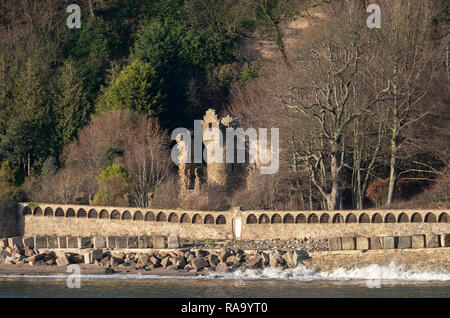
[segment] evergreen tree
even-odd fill
[[[92,204],[105,205],[109,205],[124,206],[128,205],[128,201],[126,197],[130,189],[131,181],[131,177],[128,171],[124,165],[114,164],[104,169],[97,177],[97,179],[99,186],[99,190],[95,196]]]
[[[52,150],[53,146],[51,142],[51,117],[49,111],[49,106],[48,95],[45,90],[38,75],[39,69],[29,60],[26,64],[24,70],[16,79],[13,91],[13,108],[11,118],[8,123],[8,126],[0,144],[0,150],[3,154],[4,158],[21,167],[25,170],[27,175],[30,175],[33,164],[40,164]]]
[[[183,53],[184,49],[182,39],[184,35],[182,29],[177,24],[164,23],[157,20],[152,20],[137,33],[137,39],[132,54],[133,58],[148,64],[155,69],[155,81],[161,84],[161,93],[164,98],[162,112],[159,117],[162,125],[165,127],[174,128],[185,123],[188,118],[186,112],[188,86],[188,82],[190,78],[190,66]]]
[[[9,162],[6,161],[1,164],[0,171],[0,202],[4,202],[13,201],[19,199],[19,192],[15,185],[15,180],[14,173]]]
[[[57,131],[56,136],[58,143],[64,145],[71,141],[76,137],[78,129],[84,126],[87,122],[91,113],[90,105],[87,101],[86,95],[82,88],[82,83],[77,73],[73,62],[69,60],[65,62],[65,63],[61,70],[57,85],[56,94],[53,108],[57,123],[56,124]]]
[[[0,141],[1,137],[5,133],[10,114],[11,110],[11,98],[10,79],[8,75],[8,71],[7,62],[5,58],[0,54]],[[1,161],[1,154],[0,159]]]
[[[121,72],[119,76],[112,85],[105,93],[104,102],[98,106],[105,108],[99,111],[105,110],[128,109],[141,112],[150,116],[158,116],[164,108],[164,97],[161,90],[163,79],[157,76],[155,69],[148,63],[136,60],[129,65],[125,67]]]

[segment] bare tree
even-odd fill
[[[385,124],[389,128],[390,147],[389,170],[389,187],[386,205],[391,206],[395,196],[395,186],[398,176],[398,162],[400,149],[407,141],[405,133],[408,127],[417,122],[425,120],[431,111],[422,108],[424,100],[431,90],[436,67],[431,39],[431,22],[435,14],[435,4],[429,0],[425,2],[413,0],[406,2],[381,1],[380,5],[383,7],[383,26],[378,32],[373,33],[378,50],[371,55],[371,60],[376,66],[373,70],[378,70],[374,75],[382,81],[381,85],[390,84],[389,100],[382,103],[384,109],[388,114]]]
[[[127,135],[129,131],[133,130],[133,123],[138,116],[127,110],[119,110],[96,117],[91,120],[90,124],[80,131],[78,137],[78,141],[71,144],[65,148],[63,158],[65,162],[66,168],[74,167],[84,175],[91,181],[88,185],[87,192],[91,198],[97,190],[96,176],[105,168],[123,155],[126,144],[124,139]]]
[[[302,124],[307,126],[311,131],[309,138],[305,139],[306,145],[300,149],[298,154],[311,172],[312,181],[327,202],[327,208],[333,210],[341,208],[342,194],[342,171],[344,164],[345,149],[344,136],[350,124],[376,104],[389,89],[388,87],[377,90],[364,103],[351,103],[352,98],[358,98],[354,91],[359,74],[364,71],[361,63],[364,53],[364,33],[365,27],[360,23],[364,20],[357,16],[359,11],[353,8],[344,6],[339,16],[331,18],[319,29],[314,31],[313,42],[305,43],[298,57],[292,61],[292,71],[287,82],[282,83],[274,93],[289,110],[300,113],[303,118]]]
[[[169,176],[170,170],[173,164],[170,160],[170,154],[168,149],[169,141],[166,132],[161,129],[155,120],[142,117],[136,124],[132,131],[130,131],[127,137],[127,146],[125,150],[125,164],[132,177],[132,194],[135,204],[140,207],[145,207],[149,206],[149,198],[154,195],[157,189],[165,179]]]

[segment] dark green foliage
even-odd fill
[[[137,35],[137,39],[132,54],[132,58],[145,63],[149,66],[153,68],[153,82],[160,86],[160,100],[162,104],[159,109],[158,113],[163,124],[167,127],[174,128],[182,124],[184,120],[187,95],[187,86],[191,71],[189,62],[183,55],[184,50],[182,41],[183,33],[181,29],[168,23],[162,23],[156,20],[152,20],[151,22],[140,30]]]
[[[219,109],[227,102],[229,87],[255,78],[259,73],[253,62],[242,57],[239,50],[241,41],[255,30],[257,16],[253,1],[185,0],[127,0],[93,1],[94,9],[91,13],[88,1],[81,1],[82,13],[81,29],[66,29],[66,3],[53,0],[29,8],[27,2],[8,1],[2,7],[0,29],[0,162],[8,160],[17,177],[15,183],[21,184],[25,176],[36,172],[47,173],[60,165],[64,158],[60,158],[64,146],[76,140],[79,130],[88,123],[93,113],[128,108],[156,118],[164,128],[191,127],[194,119],[202,115],[205,109],[212,107]],[[104,155],[105,166],[111,165],[118,153],[112,149]]]
[[[113,164],[115,158],[121,157],[124,155],[124,151],[121,149],[113,148],[109,148],[104,152],[102,160],[103,158],[103,165],[101,166],[106,167],[112,165],[112,162]]]
[[[157,75],[154,67],[147,63],[137,60],[130,65],[124,68],[118,77],[105,93],[104,103],[100,103],[98,111],[109,111],[119,109],[128,109],[141,112],[150,116],[158,116],[162,111],[164,106],[163,104],[166,97],[161,91],[163,83],[163,78]]]
[[[61,71],[58,80],[54,100],[53,113],[55,117],[56,138],[56,142],[64,145],[74,140],[76,137],[78,129],[82,128],[87,122],[92,111],[82,87],[81,81],[77,73],[73,62],[69,60],[61,67]]]
[[[16,186],[18,185],[14,171],[13,171],[9,162],[6,161],[1,164],[0,169],[0,202],[16,201],[22,199],[23,195]]]

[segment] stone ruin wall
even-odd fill
[[[91,236],[98,235],[111,236],[176,235],[181,238],[200,239],[233,239],[233,222],[241,221],[241,239],[255,240],[270,239],[318,238],[348,237],[399,236],[421,234],[450,234],[450,210],[375,210],[353,211],[242,211],[238,210],[217,212],[209,211],[190,211],[73,205],[37,204],[20,203],[16,204],[2,203],[0,207],[0,237],[45,235],[52,236]]]

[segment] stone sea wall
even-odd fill
[[[404,249],[372,250],[364,251],[358,250],[336,251],[312,252],[309,254],[310,258],[303,260],[303,264],[310,269],[323,272],[331,272],[339,268],[351,269],[364,267],[376,264],[383,266],[388,266],[393,263],[401,266],[407,269],[426,271],[443,270],[450,273],[450,248],[421,248],[419,249]]]
[[[194,211],[93,206],[20,203],[16,204],[0,204],[0,237],[23,236],[90,236],[101,235],[106,237],[113,236],[175,235],[181,238],[200,239],[233,239],[257,240],[310,238],[325,239],[336,237],[369,237],[428,235],[426,234],[438,235],[450,233],[450,219],[448,210],[403,210],[319,211],[241,211],[237,209],[229,211]]]
[[[20,235],[19,222],[20,216],[18,213],[18,203],[0,203],[0,237],[10,237]]]
[[[334,238],[320,241],[329,245],[328,250],[307,250],[303,243],[292,247],[283,247],[285,242],[275,248],[253,249],[244,249],[229,241],[224,241],[219,248],[209,248],[205,246],[181,245],[177,236],[107,237],[100,236],[88,237],[16,237],[0,240],[0,262],[12,265],[20,264],[58,266],[81,263],[92,264],[105,267],[105,273],[110,274],[115,272],[115,268],[126,267],[131,269],[151,271],[156,268],[194,272],[214,272],[219,273],[232,272],[239,269],[259,269],[270,267],[283,269],[294,268],[301,264],[316,271],[332,271],[341,267],[351,269],[375,264],[389,266],[393,261],[409,268],[425,270],[439,269],[450,270],[450,234],[418,236],[355,238]]]

